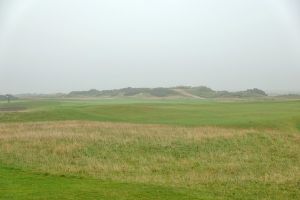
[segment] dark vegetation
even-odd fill
[[[9,99],[10,100],[14,100],[18,99],[18,98],[12,95],[8,94],[9,95],[0,95],[0,101],[7,101]]]
[[[137,96],[152,97],[189,97],[193,96],[203,98],[237,98],[260,97],[266,97],[267,95],[265,92],[259,89],[249,89],[245,91],[234,92],[224,91],[216,91],[210,88],[204,86],[196,87],[182,86],[177,87],[167,88],[159,88],[131,88],[131,87],[120,89],[109,90],[105,90],[101,91],[94,89],[87,91],[73,91],[69,93],[66,97],[116,97],[120,96],[127,97]]]

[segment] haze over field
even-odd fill
[[[153,0],[149,1],[131,0],[76,1],[68,0],[51,1],[25,0],[1,0],[0,5],[0,93],[24,93],[31,92],[40,93],[67,92],[75,90],[87,90],[94,88],[101,90],[128,87],[167,87],[179,85],[206,85],[218,90],[242,90],[254,87],[269,91],[299,91],[300,57],[300,4],[298,0],[253,0],[249,1],[231,0],[224,1],[216,0]]]
[[[0,0],[0,200],[67,199],[93,200],[97,199],[118,200],[170,200],[253,199],[300,200],[300,195],[300,39],[300,0],[84,0]]]

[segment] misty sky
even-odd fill
[[[0,94],[9,93],[26,93],[30,92],[41,93],[68,92],[72,90],[107,89],[129,87],[150,87],[186,85],[205,85],[218,90],[238,90],[257,87],[265,90],[288,91],[300,91],[300,0],[294,0],[144,0],[0,0]]]

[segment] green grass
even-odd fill
[[[108,99],[106,100],[56,100],[16,101],[9,104],[0,101],[0,108],[26,108],[16,112],[0,112],[0,199],[146,199],[286,199],[300,199],[300,101],[245,101],[225,102],[201,100],[148,100],[126,99]]]
[[[183,125],[194,126],[213,125],[227,127],[249,128],[253,127],[257,128],[288,129],[299,129],[300,119],[300,101],[272,101],[250,102],[214,102],[210,101],[180,100],[159,101],[119,100],[107,100],[97,101],[27,101],[12,103],[9,106],[19,106],[28,108],[27,112],[19,112],[15,113],[11,112],[0,112],[0,122],[22,122],[45,121],[70,120],[83,120],[104,121],[159,124]],[[0,104],[0,107],[7,106],[7,104]]]
[[[68,177],[51,176],[51,175],[26,172],[19,170],[4,167],[0,167],[0,199],[6,200],[9,199],[13,199],[20,200],[18,199],[30,200],[39,199],[37,200],[46,199],[99,199],[123,200],[131,199],[164,200],[173,199],[171,200],[197,199],[197,193],[186,189],[161,187],[152,185],[109,182],[100,181],[95,179]]]
[[[59,200],[63,199],[68,200],[78,199],[79,200],[83,199],[116,200],[134,200],[139,199],[146,200],[176,200],[225,199],[267,199],[271,200],[284,199],[298,199],[299,195],[299,185],[287,184],[271,185],[273,184],[262,184],[254,182],[247,182],[242,184],[232,183],[225,183],[213,185],[209,184],[200,186],[197,191],[179,188],[175,188],[161,187],[152,185],[108,182],[92,179],[71,177],[62,177],[43,174],[32,173],[4,167],[0,167],[0,200],[30,200],[55,199]]]

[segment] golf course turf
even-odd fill
[[[0,102],[0,199],[201,199],[300,199],[300,101],[266,100],[221,101],[211,100],[150,100],[128,99],[78,100],[59,99],[55,100],[48,99],[44,100],[19,100],[8,103]]]

